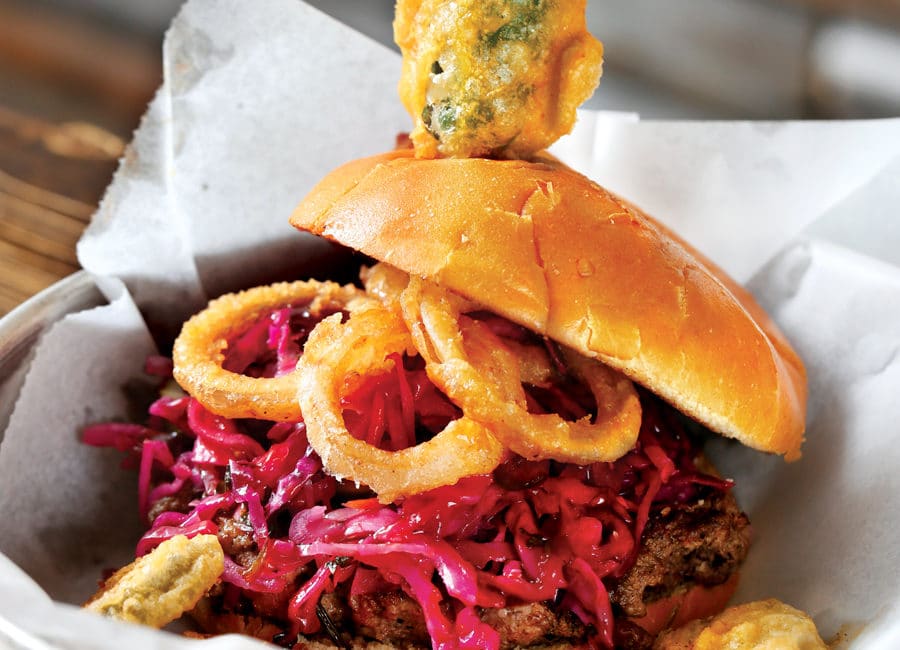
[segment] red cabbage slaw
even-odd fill
[[[225,572],[226,602],[252,601],[259,615],[281,623],[291,637],[324,633],[317,606],[322,595],[342,588],[352,595],[401,590],[421,605],[433,648],[500,648],[500,635],[480,619],[480,609],[549,601],[571,611],[593,631],[587,647],[612,647],[613,613],[607,589],[632,567],[651,508],[693,499],[700,489],[728,490],[730,482],[701,473],[694,464],[698,452],[675,413],[652,395],[642,394],[644,419],[637,447],[619,461],[582,466],[546,461],[535,462],[512,456],[489,475],[472,476],[385,507],[372,496],[346,492],[327,472],[306,438],[304,424],[232,420],[211,413],[190,396],[162,397],[152,404],[146,425],[109,423],[91,426],[84,431],[85,443],[128,451],[124,464],[138,467],[138,508],[151,525],[136,547],[139,557],[173,535],[219,534],[226,552]],[[345,414],[351,434],[386,449],[401,449],[431,436],[460,413],[426,378],[420,359],[395,358],[394,370],[367,381],[345,400]],[[252,367],[261,374],[280,374],[291,369],[314,322],[301,308],[278,309],[229,344],[228,365],[238,373]],[[591,409],[583,390],[558,390],[529,395],[534,410],[555,409],[574,418]],[[222,528],[237,525],[252,541],[251,552],[235,552]],[[153,357],[144,370],[168,379],[172,364]],[[517,326],[491,323],[517,337]]]

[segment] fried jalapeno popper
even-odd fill
[[[445,156],[461,157],[482,156],[522,158],[547,147],[573,128],[576,110],[596,89],[602,66],[602,45],[590,35],[585,26],[585,0],[400,0],[397,4],[394,36],[404,55],[399,95],[416,123],[411,136],[418,153],[424,157]]]
[[[487,649],[569,647],[650,649],[661,630],[718,613],[733,592],[750,540],[750,523],[731,495],[732,481],[719,477],[702,454],[702,433],[716,432],[766,452],[797,459],[804,432],[806,381],[802,361],[752,297],[693,249],[640,210],[539,151],[571,128],[575,108],[597,85],[602,48],[584,29],[584,3],[547,0],[433,1],[399,2],[395,30],[404,55],[401,93],[416,122],[413,150],[398,150],[350,163],[328,174],[291,215],[291,224],[367,255],[358,287],[310,281],[259,288],[219,298],[186,324],[174,347],[174,369],[157,360],[149,368],[165,381],[173,375],[185,392],[160,396],[146,425],[99,425],[84,432],[87,442],[130,450],[138,471],[140,510],[150,527],[137,546],[142,556],[174,538],[215,539],[223,552],[221,574],[198,603],[184,599],[184,610],[206,633],[243,632],[285,647]]]
[[[217,538],[212,535],[198,535],[189,539],[182,535],[175,535],[152,550],[104,580],[101,589],[83,606],[88,610],[122,620],[154,627],[162,627],[182,616],[184,612],[193,609],[212,587],[219,581],[224,565],[224,554]]]

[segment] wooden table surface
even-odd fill
[[[79,268],[74,248],[110,181],[125,143],[161,80],[161,35],[140,34],[90,11],[60,3],[25,0],[0,0],[0,317],[37,292]]]
[[[86,123],[51,123],[18,113],[0,105],[0,317],[37,292],[78,269],[75,246],[110,181],[124,148],[124,141],[107,131]]]

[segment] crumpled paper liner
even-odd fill
[[[126,563],[140,532],[136,514],[135,475],[118,469],[118,453],[81,446],[77,430],[89,422],[126,416],[122,385],[134,380],[154,344],[140,313],[162,341],[207,298],[238,286],[301,273],[326,261],[330,248],[289,228],[286,217],[324,172],[352,158],[391,148],[394,134],[410,127],[394,90],[400,67],[396,55],[296,0],[194,0],[187,3],[168,32],[165,48],[166,81],[152,103],[101,207],[79,246],[80,260],[110,300],[110,305],[67,317],[50,331],[39,346],[0,449],[0,601],[0,635],[26,648],[178,648],[195,642],[98,618],[56,601],[77,604],[89,597],[102,570]],[[710,450],[725,474],[737,478],[737,496],[754,521],[755,540],[737,599],[777,596],[812,613],[824,636],[851,630],[854,649],[900,646],[900,542],[895,532],[900,526],[900,399],[900,182],[900,120],[799,123],[640,122],[635,115],[583,113],[575,131],[555,146],[557,155],[674,228],[751,289],[784,329],[807,363],[812,387],[804,459],[791,465],[721,440]],[[249,638],[225,637],[201,642],[214,648],[255,646]]]

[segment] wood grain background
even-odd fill
[[[161,54],[159,38],[141,38],[110,25],[94,22],[76,13],[65,12],[31,0],[0,0],[0,317],[37,292],[79,268],[74,247],[108,185],[124,147],[161,78]]]
[[[75,253],[75,244],[86,226],[115,168],[125,143],[117,136],[89,124],[75,123],[53,124],[0,107],[0,316],[38,291],[78,269]]]

